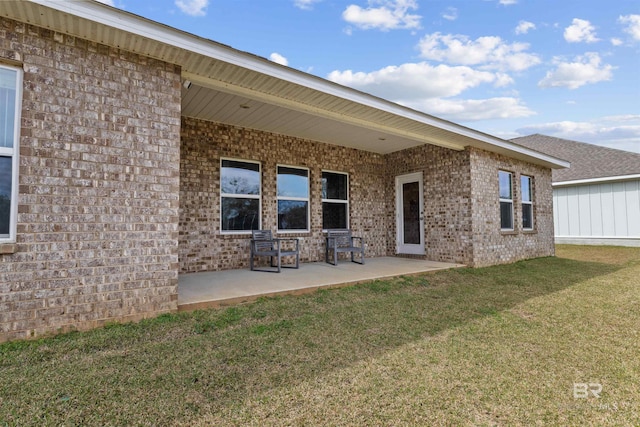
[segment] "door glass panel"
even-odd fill
[[[420,244],[420,207],[419,182],[412,182],[410,183],[404,183],[402,186],[403,210],[403,222],[404,226],[403,233],[403,243],[408,244]]]

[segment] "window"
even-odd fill
[[[322,201],[323,229],[344,229],[348,228],[349,205],[348,198],[348,174],[345,173],[322,171]]]
[[[501,230],[513,230],[513,199],[512,176],[511,172],[499,171],[499,196],[500,208]]]
[[[278,230],[289,231],[309,231],[309,170],[304,168],[300,168],[284,166],[277,166],[277,197],[278,219]]]
[[[528,176],[522,175],[521,178],[522,209],[522,226],[524,230],[533,230],[533,207],[532,178]]]
[[[20,115],[22,79],[21,70],[0,65],[0,242],[14,242],[16,237],[18,172],[18,142]]]
[[[261,187],[260,164],[255,162],[227,159],[221,159],[221,231],[226,232],[245,232],[260,229],[261,197]]]

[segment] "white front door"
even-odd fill
[[[396,202],[397,232],[397,254],[412,254],[423,255],[425,252],[424,237],[424,211],[423,188],[423,179],[422,172],[396,176]]]

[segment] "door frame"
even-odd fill
[[[423,172],[416,172],[414,173],[399,175],[395,177],[396,203],[396,254],[402,254],[425,255],[425,247],[424,212],[425,208],[424,203]],[[419,184],[420,223],[420,244],[407,244],[403,243],[404,231],[404,219],[402,214],[403,198],[402,185],[407,183],[418,182]]]

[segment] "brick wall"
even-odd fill
[[[395,218],[395,176],[422,171],[424,188],[425,249],[425,259],[436,261],[471,264],[473,260],[471,229],[470,200],[471,195],[469,153],[465,151],[455,151],[431,145],[425,145],[385,155],[387,167],[387,192],[393,196],[386,211],[390,218]],[[394,219],[387,233],[388,253],[393,255],[396,250],[396,224]]]
[[[393,256],[396,252],[395,176],[422,171],[424,185],[425,259],[461,263],[473,266],[484,266],[553,254],[551,173],[548,169],[476,149],[456,151],[429,145],[412,148],[382,156],[357,150],[184,117],[182,123],[180,215],[180,271],[184,273],[248,267],[249,235],[227,235],[220,233],[220,157],[227,157],[262,162],[262,228],[277,230],[276,165],[285,164],[310,168],[311,194],[311,232],[291,235],[301,239],[301,260],[306,261],[324,260],[324,237],[322,233],[321,191],[320,176],[323,169],[348,172],[350,183],[350,225],[354,232],[366,238],[368,256]],[[514,172],[514,200],[516,229],[509,233],[501,233],[498,191],[498,169]],[[519,185],[520,173],[534,177],[534,202],[535,230],[522,231]]]
[[[0,18],[0,57],[20,61],[25,69],[20,147],[18,240],[13,249],[6,246],[0,252],[12,252],[0,256],[0,341],[27,337],[60,330],[95,327],[111,320],[137,319],[177,309],[180,92],[180,71],[177,67],[122,51]]]
[[[471,182],[473,227],[473,262],[469,264],[478,267],[517,261],[522,259],[554,255],[553,201],[551,179],[551,170],[496,154],[476,149],[470,149],[471,173],[473,178]],[[499,186],[498,175],[499,169],[513,173],[514,232],[500,232],[499,197]],[[523,231],[522,226],[522,216],[520,178],[523,174],[533,177],[533,195],[534,227],[533,231]]]
[[[322,169],[349,173],[350,209],[350,226],[356,234],[365,237],[368,257],[386,255],[386,232],[389,222],[386,212],[387,196],[385,186],[384,162],[382,156],[372,153],[306,140],[190,118],[182,118],[180,214],[180,272],[191,272],[243,268],[248,268],[250,234],[234,235],[220,233],[220,157],[261,161],[262,175],[262,228],[277,231],[276,167],[280,164],[310,168],[310,191],[311,229],[309,233],[284,233],[279,236],[300,237],[301,261],[318,261],[324,259],[325,240],[322,230],[321,177]]]

